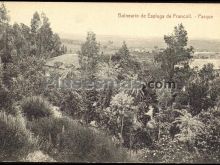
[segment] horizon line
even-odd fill
[[[165,36],[140,36],[121,34],[122,35],[114,34],[101,34],[93,32],[97,35],[95,36],[100,36],[104,37],[102,36],[117,37],[131,39],[153,39],[151,38],[159,39],[163,40],[163,37]],[[81,37],[86,36],[89,31],[88,31],[84,33],[76,33],[60,32],[54,32],[56,33],[60,35],[60,36],[60,38],[65,39],[72,39],[71,37],[69,38],[65,37],[61,37],[63,35],[73,35],[71,36],[75,35],[79,37]],[[207,38],[199,37],[188,37],[188,40],[219,40],[220,42],[220,38],[209,38],[205,37]]]

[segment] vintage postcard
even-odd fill
[[[0,162],[99,162],[172,163],[220,163],[220,4],[202,3],[138,3],[40,2],[0,2]]]

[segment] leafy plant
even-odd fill
[[[0,112],[0,161],[18,161],[21,159],[30,152],[38,148],[38,142],[37,138],[33,137],[32,133],[28,130],[26,128],[26,122],[24,118],[20,115],[15,117],[11,115],[8,115],[4,112]]]
[[[24,99],[21,104],[22,110],[22,111],[26,117],[30,120],[34,119],[35,118],[47,117],[51,115],[52,115],[51,105],[50,104],[46,99],[41,97],[42,96],[33,96]]]
[[[205,125],[199,120],[198,119],[196,116],[192,117],[192,115],[184,109],[182,110],[175,110],[181,114],[181,116],[176,118],[174,122],[172,123],[177,123],[177,127],[179,127],[181,131],[180,134],[177,134],[178,139],[183,142],[185,142],[194,143],[196,136],[200,134],[201,133],[203,133],[203,129]]]
[[[28,128],[41,138],[42,145],[41,149],[56,160],[58,161],[71,162],[122,162],[127,160],[126,153],[123,149],[120,149],[115,146],[111,140],[111,138],[97,131],[92,130],[92,129],[85,126],[80,125],[77,121],[75,121],[68,117],[61,118],[42,118],[38,120],[33,121],[29,121]]]

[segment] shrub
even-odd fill
[[[30,131],[26,129],[25,119],[21,116],[19,116],[15,117],[11,115],[8,115],[4,112],[0,112],[0,161],[17,161],[25,155],[26,155],[31,151],[36,148],[37,148],[37,139],[32,136]]]
[[[83,101],[80,93],[75,91],[68,90],[62,89],[49,89],[45,90],[44,96],[47,97],[50,102],[54,105],[60,107],[60,110],[66,114],[74,118],[80,118],[82,114],[82,105]]]
[[[205,133],[198,136],[196,140],[196,146],[199,150],[201,155],[202,155],[202,162],[207,163],[219,163],[220,161],[220,153],[219,155],[220,149],[220,140],[219,142],[220,136],[220,109],[215,108],[211,108],[206,111],[203,110],[199,115],[199,118],[205,125],[204,131]]]
[[[42,151],[38,150],[39,151],[35,151],[33,152],[28,154],[27,157],[24,158],[23,161],[28,162],[55,162],[55,160],[47,155],[48,154],[44,154]]]
[[[60,141],[59,148],[60,153],[59,151],[60,160],[64,161],[73,162],[124,162],[128,160],[127,158],[126,151],[120,148],[117,148],[113,143],[110,138],[101,133],[96,132],[86,127],[74,125],[73,129],[64,131],[64,132],[61,136],[62,141]]]
[[[34,134],[40,137],[41,148],[43,151],[50,152],[48,151],[52,148],[50,147],[56,147],[57,143],[58,136],[61,134],[64,128],[67,129],[71,129],[71,126],[68,121],[69,119],[68,117],[58,118],[42,117],[44,118],[35,119],[31,121],[28,121],[27,126],[27,128],[31,130]]]
[[[184,108],[188,105],[189,99],[188,94],[185,92],[180,92],[182,93],[178,93],[180,94],[176,96],[175,100],[176,104],[176,108],[180,109]]]
[[[76,117],[80,118],[82,111],[82,99],[80,94],[79,94],[75,91],[63,91],[62,95],[64,96],[59,100],[61,100],[60,109],[60,110],[64,112],[70,116],[76,118]]]
[[[1,81],[0,83],[0,101],[1,99],[0,104],[0,109],[4,109],[6,110],[11,109],[12,101],[11,97],[10,96],[10,91],[1,84]]]
[[[163,137],[162,137],[159,143],[155,145],[153,149],[146,149],[142,155],[141,161],[142,160],[143,162],[162,163],[199,163],[200,161],[199,156],[196,151],[191,152],[188,150],[188,146],[176,140],[177,139],[171,140],[169,137],[165,136]]]
[[[32,96],[27,98],[22,101],[21,105],[23,112],[28,119],[30,120],[43,117],[47,117],[53,114],[52,113],[52,112],[50,103],[45,99],[39,96]]]
[[[61,105],[61,101],[63,97],[63,89],[61,90],[55,88],[55,89],[46,88],[44,91],[44,97],[48,98],[48,102],[49,100],[53,105],[58,106],[60,106]]]
[[[28,127],[37,135],[41,136],[44,143],[46,140],[46,145],[41,145],[44,147],[40,148],[50,156],[54,158],[55,160],[65,162],[123,162],[127,160],[126,152],[122,149],[117,148],[113,143],[110,138],[89,128],[85,126],[80,125],[78,122],[67,117],[59,118],[45,118],[47,117],[37,120],[29,121]]]

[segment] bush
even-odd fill
[[[44,118],[35,119],[31,121],[28,121],[27,126],[27,128],[31,130],[34,134],[40,137],[41,149],[44,151],[48,152],[58,144],[57,140],[64,128],[67,129],[71,129],[71,126],[69,122],[68,123],[69,118],[65,117],[61,118],[57,118],[43,117]]]
[[[67,117],[61,118],[42,118],[38,120],[29,121],[28,127],[37,135],[41,136],[43,142],[47,142],[41,149],[46,152],[49,156],[53,157],[56,161],[69,162],[123,162],[127,160],[126,152],[123,150],[116,147],[113,143],[110,138],[87,127],[80,125],[78,122]]]
[[[62,89],[48,89],[46,90],[45,91],[44,96],[47,97],[50,102],[54,105],[60,107],[60,110],[64,113],[72,117],[73,118],[80,118],[82,114],[82,105],[83,101],[80,93],[75,91],[68,90]]]
[[[64,96],[59,100],[61,100],[60,109],[60,110],[64,112],[68,115],[74,118],[80,118],[82,111],[82,99],[80,94],[79,94],[75,91],[63,91],[62,95]]]
[[[189,99],[188,94],[185,92],[180,92],[179,95],[177,95],[175,99],[176,105],[177,106],[175,108],[179,109],[183,109],[184,108],[188,105]]]
[[[55,160],[47,155],[48,154],[44,154],[42,151],[38,150],[39,151],[35,151],[33,152],[28,154],[27,157],[24,158],[23,161],[28,162],[55,162]]]
[[[60,142],[59,147],[59,155],[62,161],[75,162],[124,162],[128,160],[127,158],[126,151],[122,149],[116,147],[113,143],[110,138],[106,136],[101,133],[98,133],[86,127],[80,127],[76,125],[75,125],[74,129],[68,130],[65,131],[61,136],[62,141]]]
[[[25,121],[23,117],[19,116],[15,117],[11,115],[8,115],[4,112],[0,112],[0,161],[17,161],[19,160],[37,147],[37,139],[32,136],[29,130],[26,129]]]
[[[171,140],[170,138],[165,136],[166,137],[162,137],[159,143],[155,144],[154,148],[152,149],[146,149],[142,155],[141,161],[142,160],[143,162],[162,163],[201,163],[199,155],[195,151],[191,152],[188,150],[188,146],[187,145],[176,140],[177,139]]]
[[[204,131],[205,133],[198,136],[196,142],[196,147],[198,148],[203,159],[201,160],[205,163],[219,163],[220,161],[220,153],[219,155],[220,149],[220,140],[219,142],[220,136],[220,109],[215,108],[211,108],[206,111],[203,110],[199,115],[199,118],[205,125]]]
[[[0,101],[1,99],[0,104],[0,109],[4,109],[7,110],[11,109],[12,101],[12,97],[11,99],[9,90],[6,90],[8,89],[4,87],[1,83],[0,81]]]
[[[39,96],[32,96],[27,98],[22,101],[21,105],[23,112],[27,118],[28,119],[30,120],[39,118],[43,117],[47,117],[53,114],[52,113],[52,112],[50,103],[45,99]]]

